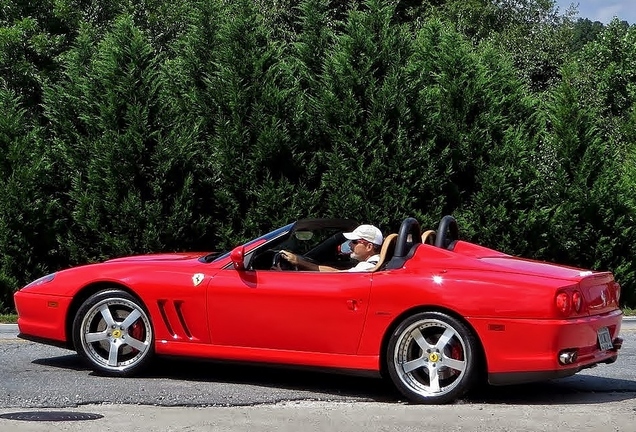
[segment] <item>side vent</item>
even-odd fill
[[[175,301],[174,304],[177,316],[186,336],[189,338],[192,338],[192,334],[185,321],[184,316],[182,312],[182,307],[183,301]]]
[[[166,311],[166,300],[158,300],[158,306],[162,319],[167,330],[170,334],[172,337],[176,337],[176,334],[173,329],[168,318]]]

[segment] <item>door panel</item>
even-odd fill
[[[371,273],[273,271],[265,270],[239,272],[231,269],[218,272],[209,282],[207,301],[212,344],[329,353],[356,354],[367,310],[371,281]]]

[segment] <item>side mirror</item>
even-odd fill
[[[244,246],[241,245],[233,249],[230,254],[230,257],[234,267],[238,271],[245,270],[244,257]]]

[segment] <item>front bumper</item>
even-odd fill
[[[15,292],[14,299],[18,317],[19,338],[32,340],[50,340],[51,344],[62,345],[67,345],[66,328],[66,313],[73,298],[39,293],[31,293],[26,290]]]

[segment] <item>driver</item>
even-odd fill
[[[315,271],[328,271],[333,272],[337,271],[360,272],[369,271],[373,269],[379,261],[380,257],[379,253],[383,242],[383,236],[380,230],[373,225],[364,224],[359,226],[351,232],[343,233],[344,237],[349,240],[351,252],[350,257],[358,261],[357,265],[347,270],[341,270],[328,266],[315,264],[306,260],[300,256],[291,252],[284,250],[281,251],[281,257],[301,269]]]

